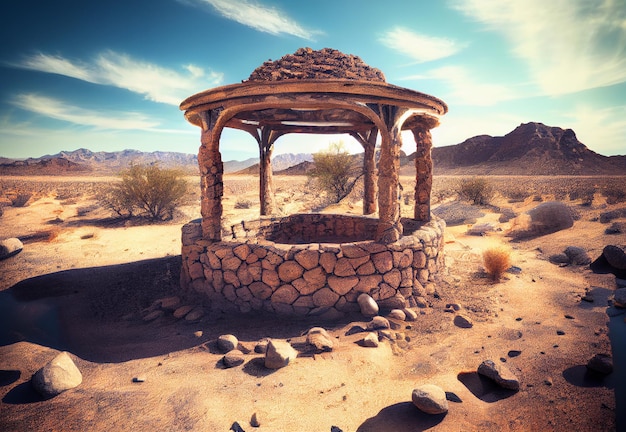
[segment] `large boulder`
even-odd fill
[[[17,254],[23,250],[23,246],[22,242],[17,238],[8,238],[0,241],[0,260],[8,258]]]
[[[82,383],[82,375],[67,352],[61,352],[32,376],[31,383],[36,391],[46,398],[51,398],[65,391],[76,387]]]
[[[562,202],[555,201],[543,203],[523,214],[517,217],[511,221],[511,231],[507,234],[515,240],[533,238],[552,233],[572,227],[574,222],[574,219],[571,208]]]
[[[497,364],[491,360],[486,360],[477,368],[477,373],[486,377],[492,380],[501,387],[507,389],[518,391],[520,387],[520,383],[517,377],[507,368],[503,365]]]
[[[605,246],[601,255],[594,261],[590,265],[591,270],[596,273],[606,274],[607,273],[612,273],[619,279],[626,279],[626,252],[618,246],[614,245]]]

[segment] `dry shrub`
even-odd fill
[[[510,268],[511,264],[511,253],[508,248],[501,246],[495,246],[497,247],[492,247],[483,251],[483,262],[487,273],[495,282],[499,281],[506,270]]]
[[[605,187],[602,191],[602,195],[605,197],[608,204],[615,204],[620,203],[626,201],[626,185],[622,184],[610,184]]]
[[[236,209],[249,209],[253,206],[253,202],[247,199],[240,199],[236,201],[234,207]]]
[[[25,207],[32,196],[32,194],[30,193],[18,193],[12,201],[12,206],[15,207]]]
[[[479,177],[475,177],[470,179],[464,179],[459,182],[458,189],[458,193],[462,198],[470,201],[475,205],[483,205],[488,204],[493,197],[495,192],[493,187],[489,181],[485,178]]]

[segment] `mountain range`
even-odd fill
[[[522,124],[504,136],[481,135],[470,138],[459,144],[432,148],[435,175],[626,175],[626,156],[604,156],[590,150],[578,140],[574,130],[548,126],[541,123],[532,122]],[[114,174],[131,164],[144,164],[159,163],[162,167],[183,169],[188,174],[198,174],[197,155],[175,152],[143,152],[135,150],[127,150],[116,152],[95,152],[85,149],[78,150],[22,160],[9,159],[0,157],[0,175],[67,175]],[[311,154],[279,154],[272,158],[272,166],[275,174],[304,174],[311,169],[313,158]],[[224,161],[224,173],[254,174],[258,172],[258,158],[252,158],[242,161]],[[414,175],[414,165],[415,153],[407,155],[402,152],[400,175]],[[363,159],[361,154],[354,159]]]

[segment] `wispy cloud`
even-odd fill
[[[445,94],[439,95],[452,105],[491,106],[504,101],[522,98],[531,96],[528,89],[520,87],[514,87],[509,84],[499,83],[480,80],[480,74],[473,73],[465,67],[461,66],[445,66],[438,68],[432,69],[418,75],[413,75],[400,78],[400,80],[425,80],[442,81],[442,86],[445,90]]]
[[[612,85],[626,81],[626,4],[621,0],[525,0],[451,0],[452,7],[483,24],[489,29],[500,33],[511,43],[514,54],[525,61],[533,78],[547,95],[556,95],[577,92],[583,90]]]
[[[172,70],[158,65],[134,59],[130,56],[112,51],[105,51],[90,62],[74,61],[62,57],[41,53],[29,56],[13,66],[20,68],[61,75],[97,84],[113,86],[131,91],[142,95],[149,100],[162,103],[177,105],[186,97],[203,89],[221,84],[224,74],[206,70],[196,65],[184,65],[181,71]]]
[[[102,129],[131,130],[150,130],[158,126],[158,123],[142,114],[134,112],[115,113],[90,110],[69,105],[60,100],[30,93],[18,95],[11,100],[12,104],[21,109],[50,118],[67,122],[82,126],[87,126]]]
[[[604,155],[622,155],[626,154],[626,106],[608,107],[600,109],[588,105],[578,104],[568,111],[565,116],[569,124],[568,127],[572,128],[576,133],[580,141],[592,149],[598,148],[602,148],[601,153]]]
[[[389,48],[409,57],[415,61],[421,63],[436,60],[450,56],[460,51],[464,45],[447,38],[440,38],[416,33],[400,26],[386,32],[379,37],[379,41]]]
[[[307,30],[285,13],[277,8],[260,4],[249,0],[183,0],[184,3],[203,6],[208,5],[212,6],[219,14],[228,19],[262,32],[268,33],[274,35],[286,34],[309,40],[313,40],[316,34],[323,33],[316,30]]]

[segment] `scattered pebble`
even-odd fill
[[[558,330],[557,329],[556,334],[560,336],[565,335],[565,332],[562,330]]]
[[[379,345],[378,335],[375,333],[371,332],[366,335],[362,341],[362,345],[365,347],[378,347]]]
[[[507,357],[513,358],[518,356],[521,355],[521,351],[519,350],[510,350],[507,355],[509,356]]]
[[[367,329],[370,330],[386,329],[390,328],[390,324],[388,320],[385,318],[381,316],[375,316],[367,325]]]
[[[137,376],[132,378],[132,382],[135,383],[142,383],[146,381],[146,379],[145,375],[139,375]]]
[[[227,353],[222,359],[223,364],[226,368],[230,368],[238,366],[244,363],[245,359],[243,352],[237,349],[233,349]]]
[[[460,328],[464,328],[466,329],[471,328],[473,327],[473,323],[469,317],[462,315],[456,315],[453,320],[454,324],[455,325]]]

